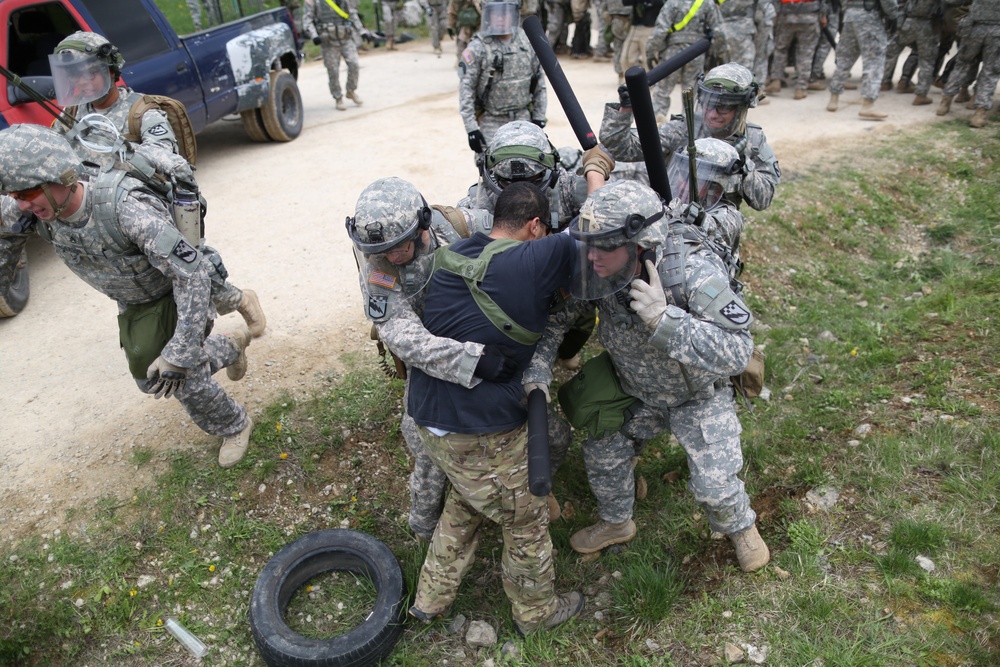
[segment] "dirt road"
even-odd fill
[[[238,121],[218,123],[199,136],[198,179],[209,204],[208,239],[223,255],[235,285],[257,289],[268,318],[268,331],[249,348],[250,371],[241,383],[219,380],[256,415],[283,391],[299,396],[311,390],[325,374],[342,369],[342,353],[370,346],[358,292],[355,265],[343,224],[361,190],[377,177],[399,176],[416,183],[430,203],[455,204],[477,177],[457,108],[457,77],[452,56],[435,57],[427,40],[402,45],[397,52],[376,51],[363,55],[359,91],[365,105],[335,111],[321,62],[306,63],[298,79],[305,105],[305,128],[298,140],[285,144],[252,144]],[[7,539],[64,526],[66,509],[82,500],[105,494],[127,496],[150,480],[152,467],[132,464],[133,449],[218,448],[218,441],[195,428],[176,401],[157,401],[137,391],[117,343],[115,304],[74,277],[41,240],[30,243],[31,302],[19,316],[0,321],[0,396],[3,402],[3,428],[0,437],[0,537]],[[844,93],[839,113],[826,113],[827,92],[810,93],[809,99],[794,102],[786,91],[750,114],[765,128],[786,177],[836,143],[862,146],[865,135],[897,131],[901,126],[934,121],[934,106],[911,107],[912,95],[884,94],[877,105],[892,115],[886,123],[859,121],[857,91]],[[609,64],[565,59],[562,64],[596,132],[605,102],[616,99],[617,78]],[[575,143],[555,96],[550,94],[548,133],[557,147]],[[236,314],[219,319],[215,331],[228,332],[240,323]],[[680,110],[678,92],[671,110]],[[970,115],[962,108],[952,116]]]

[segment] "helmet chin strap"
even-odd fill
[[[61,204],[57,204],[52,194],[48,183],[44,183],[40,186],[48,202],[52,208],[56,218],[59,218],[69,204],[71,199],[76,191],[78,183],[74,183],[69,187],[67,195]]]

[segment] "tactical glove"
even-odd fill
[[[514,350],[504,345],[488,344],[484,346],[483,353],[474,371],[473,375],[489,382],[506,382],[512,379],[517,369],[517,363],[512,357]]]
[[[152,382],[150,389],[155,398],[168,398],[184,388],[187,376],[186,369],[175,366],[166,361],[163,357],[159,355],[147,369],[147,380]]]
[[[631,307],[649,328],[654,330],[667,309],[666,298],[657,269],[652,261],[646,260],[645,264],[649,277],[649,283],[638,278],[632,281],[629,296],[633,299]]]
[[[546,124],[546,120],[544,119],[531,119],[531,121],[530,122],[534,124],[540,128],[544,128]]]
[[[318,45],[320,45],[322,41],[321,37],[317,35],[318,36],[313,37],[312,40],[313,44]]]
[[[535,389],[540,389],[543,393],[548,404],[551,400],[549,385],[544,383],[527,383],[522,386],[527,397]]]
[[[481,153],[484,151],[486,143],[484,136],[481,131],[477,129],[468,133],[468,142],[470,149],[477,153]]]
[[[620,103],[620,107],[623,109],[632,107],[631,99],[630,98],[630,94],[626,85],[624,83],[618,87],[618,94]]]
[[[608,150],[603,146],[598,144],[584,152],[582,160],[584,176],[591,171],[596,171],[602,174],[606,181],[615,166],[615,160]]]

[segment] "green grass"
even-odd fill
[[[1000,663],[1000,514],[995,510],[1000,480],[1000,331],[994,322],[1000,310],[1000,133],[992,126],[975,134],[956,121],[868,142],[865,154],[827,155],[822,174],[807,172],[787,180],[770,210],[753,214],[745,244],[749,304],[762,325],[755,338],[766,349],[770,399],[741,412],[746,481],[773,564],[752,576],[739,572],[729,541],[711,539],[704,513],[686,490],[686,454],[666,435],[649,442],[636,471],[648,481],[649,496],[636,505],[637,538],[594,559],[582,559],[569,548],[569,536],[597,518],[577,445],[553,481],[556,495],[571,510],[552,526],[558,589],[582,588],[589,600],[584,614],[562,630],[521,639],[514,631],[500,576],[500,532],[485,525],[475,564],[462,585],[453,612],[495,625],[499,644],[475,652],[447,630],[450,619],[408,627],[389,664],[396,665],[598,665],[646,666],[720,664],[726,643],[767,651],[766,665],[985,667]],[[345,356],[346,376],[330,374],[314,396],[279,399],[258,415],[248,458],[233,470],[217,469],[210,453],[135,449],[130,463],[159,472],[154,483],[124,500],[108,496],[72,509],[61,531],[29,535],[0,549],[0,665],[190,665],[188,654],[161,627],[173,615],[211,647],[203,665],[260,665],[247,625],[250,594],[263,565],[286,543],[310,531],[342,526],[370,532],[397,555],[412,597],[426,548],[408,534],[408,452],[398,430],[403,383],[380,376],[373,356]],[[342,574],[321,576],[293,598],[287,620],[306,634],[334,637],[365,616],[375,591],[366,581]],[[805,496],[818,485],[836,488],[840,499],[830,510],[815,509]],[[517,647],[517,656],[503,653],[506,641]]]

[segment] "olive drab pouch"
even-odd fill
[[[765,354],[755,345],[751,359],[746,369],[740,375],[732,376],[731,381],[737,392],[746,399],[758,397],[764,387]]]
[[[479,27],[481,19],[480,18],[480,13],[472,6],[467,6],[458,11],[457,16],[457,25],[460,27]]]
[[[132,376],[137,379],[146,380],[148,368],[156,359],[175,332],[178,319],[176,306],[171,292],[160,299],[147,303],[127,306],[118,317],[120,336],[120,344],[125,352]]]
[[[179,154],[187,160],[191,165],[195,165],[197,156],[197,143],[193,127],[184,105],[179,101],[167,96],[146,94],[134,102],[128,113],[128,131],[124,138],[131,142],[140,142],[142,117],[149,109],[157,109],[165,113],[176,138]]]
[[[632,407],[639,400],[623,391],[614,369],[609,353],[606,351],[588,360],[573,378],[561,386],[558,392],[559,403],[570,424],[578,430],[586,430],[592,438],[600,438],[620,429],[631,416]]]

